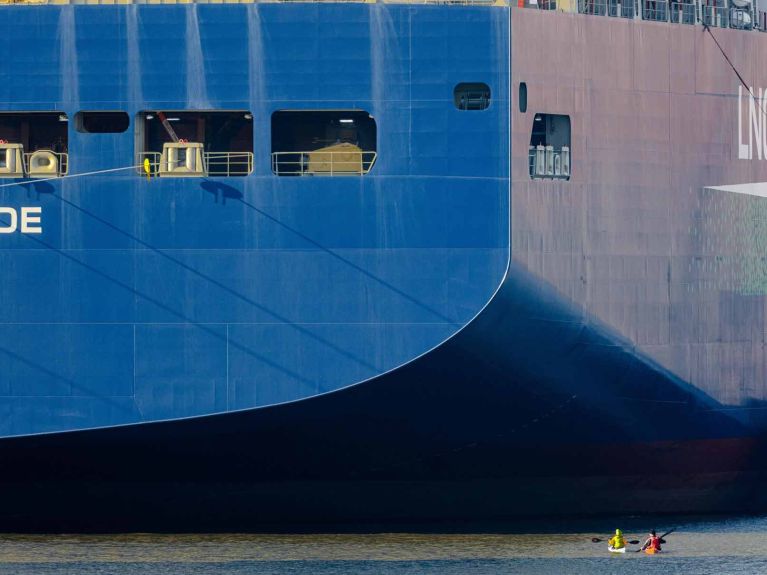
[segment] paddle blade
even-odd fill
[[[677,528],[673,528],[660,536],[660,539],[663,540],[664,537],[676,531]],[[664,542],[666,542],[665,541],[661,541]]]
[[[638,540],[631,540],[627,543],[634,545],[638,544],[641,542]]]
[[[595,537],[594,537],[590,540],[594,543],[597,543],[602,541],[602,539]]]

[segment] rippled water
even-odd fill
[[[630,539],[643,537],[648,520],[636,519],[597,523],[538,524],[526,526],[534,533],[451,534],[285,535],[220,534],[212,535],[156,535],[142,534],[99,536],[58,535],[54,536],[0,535],[0,575],[75,575],[108,574],[131,575],[161,574],[206,575],[283,574],[306,575],[366,574],[375,575],[424,575],[567,574],[615,573],[626,574],[744,574],[767,573],[767,518],[735,518],[711,520],[659,520],[653,527],[664,531],[676,526],[679,530],[668,537],[663,555],[649,556],[642,553],[608,555],[605,543],[591,543],[592,536],[606,537],[614,527],[622,527]],[[492,529],[518,531],[522,526],[496,526]]]

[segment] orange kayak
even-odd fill
[[[645,549],[645,551],[646,554],[655,554],[660,553],[660,551],[654,548],[649,548]]]

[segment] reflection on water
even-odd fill
[[[622,527],[630,540],[644,537],[641,519],[623,520],[591,525],[595,530],[574,532],[580,525],[560,525],[562,533],[534,527],[535,534],[469,534],[270,535],[236,534],[197,535],[156,535],[142,534],[99,536],[58,535],[54,536],[0,535],[0,574],[28,575],[109,574],[132,575],[157,574],[290,574],[301,575],[374,574],[388,575],[413,574],[440,575],[517,573],[534,574],[561,573],[657,573],[666,575],[676,573],[767,573],[767,518],[738,518],[730,519],[669,522],[667,518],[650,527],[665,530],[678,526],[678,531],[670,535],[662,555],[650,557],[638,552],[617,556],[606,553],[606,543],[591,543],[593,536],[606,537],[614,527]]]

